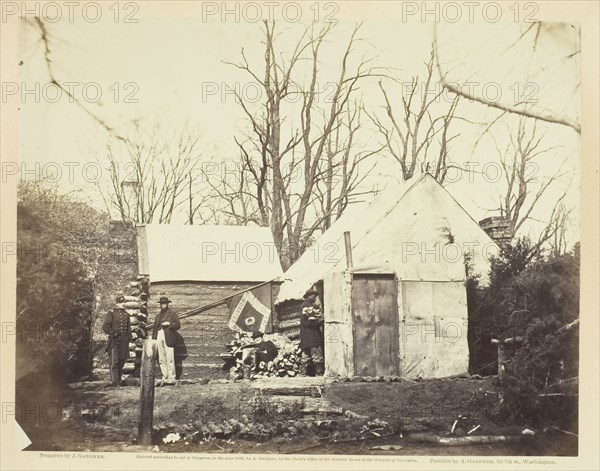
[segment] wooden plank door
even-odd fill
[[[380,274],[354,274],[352,284],[352,304],[354,351],[354,370],[356,375],[365,376],[399,375],[399,340],[397,290],[398,284],[394,275]]]

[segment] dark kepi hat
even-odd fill
[[[313,296],[318,296],[319,293],[315,290],[313,289],[309,289],[304,295],[303,297],[306,298],[312,295]]]
[[[123,295],[117,295],[116,298],[116,303],[124,303],[125,301],[125,299]]]
[[[158,302],[159,304],[166,303],[170,303],[171,301],[165,296],[161,296]]]

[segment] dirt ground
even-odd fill
[[[386,382],[332,382],[322,386],[323,402],[337,409],[336,414],[327,412],[307,414],[302,409],[306,401],[299,397],[291,397],[283,406],[277,405],[271,396],[262,393],[249,381],[156,387],[154,414],[154,445],[146,448],[136,444],[140,387],[106,388],[105,383],[89,383],[65,390],[49,387],[32,389],[25,386],[17,389],[17,419],[32,441],[28,450],[236,453],[391,454],[402,455],[487,455],[572,456],[577,454],[577,436],[551,429],[539,430],[525,424],[503,425],[489,419],[489,411],[496,401],[494,378]],[[462,446],[446,446],[424,441],[422,437],[506,436],[515,440],[511,442]],[[521,435],[525,427],[534,430],[535,436]],[[295,378],[301,387],[303,380]]]

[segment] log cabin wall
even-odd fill
[[[225,345],[234,338],[234,333],[228,326],[230,315],[230,309],[225,302],[200,313],[181,320],[180,336],[175,350],[177,373],[182,379],[193,379],[204,378],[215,379],[228,377],[228,371],[223,370],[224,363],[218,355],[225,352]],[[159,311],[157,300],[161,295],[167,295],[172,302],[171,306],[179,315],[187,311],[216,302],[243,290],[256,286],[259,282],[161,282],[151,284],[150,290],[151,296],[148,304],[150,325],[153,325],[154,320]],[[273,297],[276,296],[278,286],[273,285]]]
[[[293,341],[299,341],[300,337],[300,308],[303,300],[288,300],[275,306],[276,316],[279,331]]]
[[[160,294],[164,293],[173,300],[172,307],[180,314],[188,310],[209,304],[265,281],[221,282],[214,281],[196,282],[175,281],[152,283],[152,275],[149,271],[149,265],[145,226],[137,226],[127,221],[110,221],[109,229],[110,241],[110,250],[103,254],[101,263],[108,268],[97,277],[95,287],[96,302],[94,316],[92,353],[94,379],[107,380],[110,376],[108,364],[108,354],[104,351],[108,336],[101,330],[106,312],[115,307],[115,296],[120,293],[131,294],[135,290],[130,284],[141,273],[148,275],[151,283],[148,305],[149,323],[152,323],[159,308],[156,302]],[[233,333],[227,326],[229,318],[229,307],[225,304],[221,304],[198,315],[182,320],[181,336],[183,340],[176,350],[177,372],[184,378],[225,378],[228,373],[221,370],[223,363],[218,355],[225,351],[225,344],[232,339]],[[272,283],[273,299],[278,295],[280,283]],[[273,313],[273,327],[277,329],[278,316]]]

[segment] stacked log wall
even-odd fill
[[[222,303],[195,315],[181,319],[180,337],[175,348],[175,352],[178,374],[183,379],[192,379],[205,378],[212,379],[225,378],[229,377],[229,371],[223,369],[224,363],[218,355],[226,352],[226,344],[234,340],[234,332],[228,326],[230,314],[230,309],[227,303]],[[149,312],[149,321],[151,325],[159,311],[157,300],[162,295],[168,296],[172,303],[170,307],[180,315],[190,310],[214,303],[243,290],[256,286],[259,282],[163,282],[159,283],[151,283],[150,289]],[[278,287],[274,287],[274,297]]]
[[[138,274],[137,231],[134,223],[127,221],[109,221],[109,233],[110,241],[108,249],[103,255],[100,262],[102,269],[96,277],[94,290],[96,301],[94,311],[94,318],[92,336],[93,375],[98,379],[107,379],[110,375],[108,367],[108,354],[104,351],[108,337],[102,330],[102,326],[106,312],[115,307],[115,296],[119,293],[129,294],[131,281],[135,280]]]
[[[277,321],[280,332],[285,335],[291,340],[299,340],[300,336],[300,308],[303,301],[301,300],[291,300],[278,304],[275,309]]]

